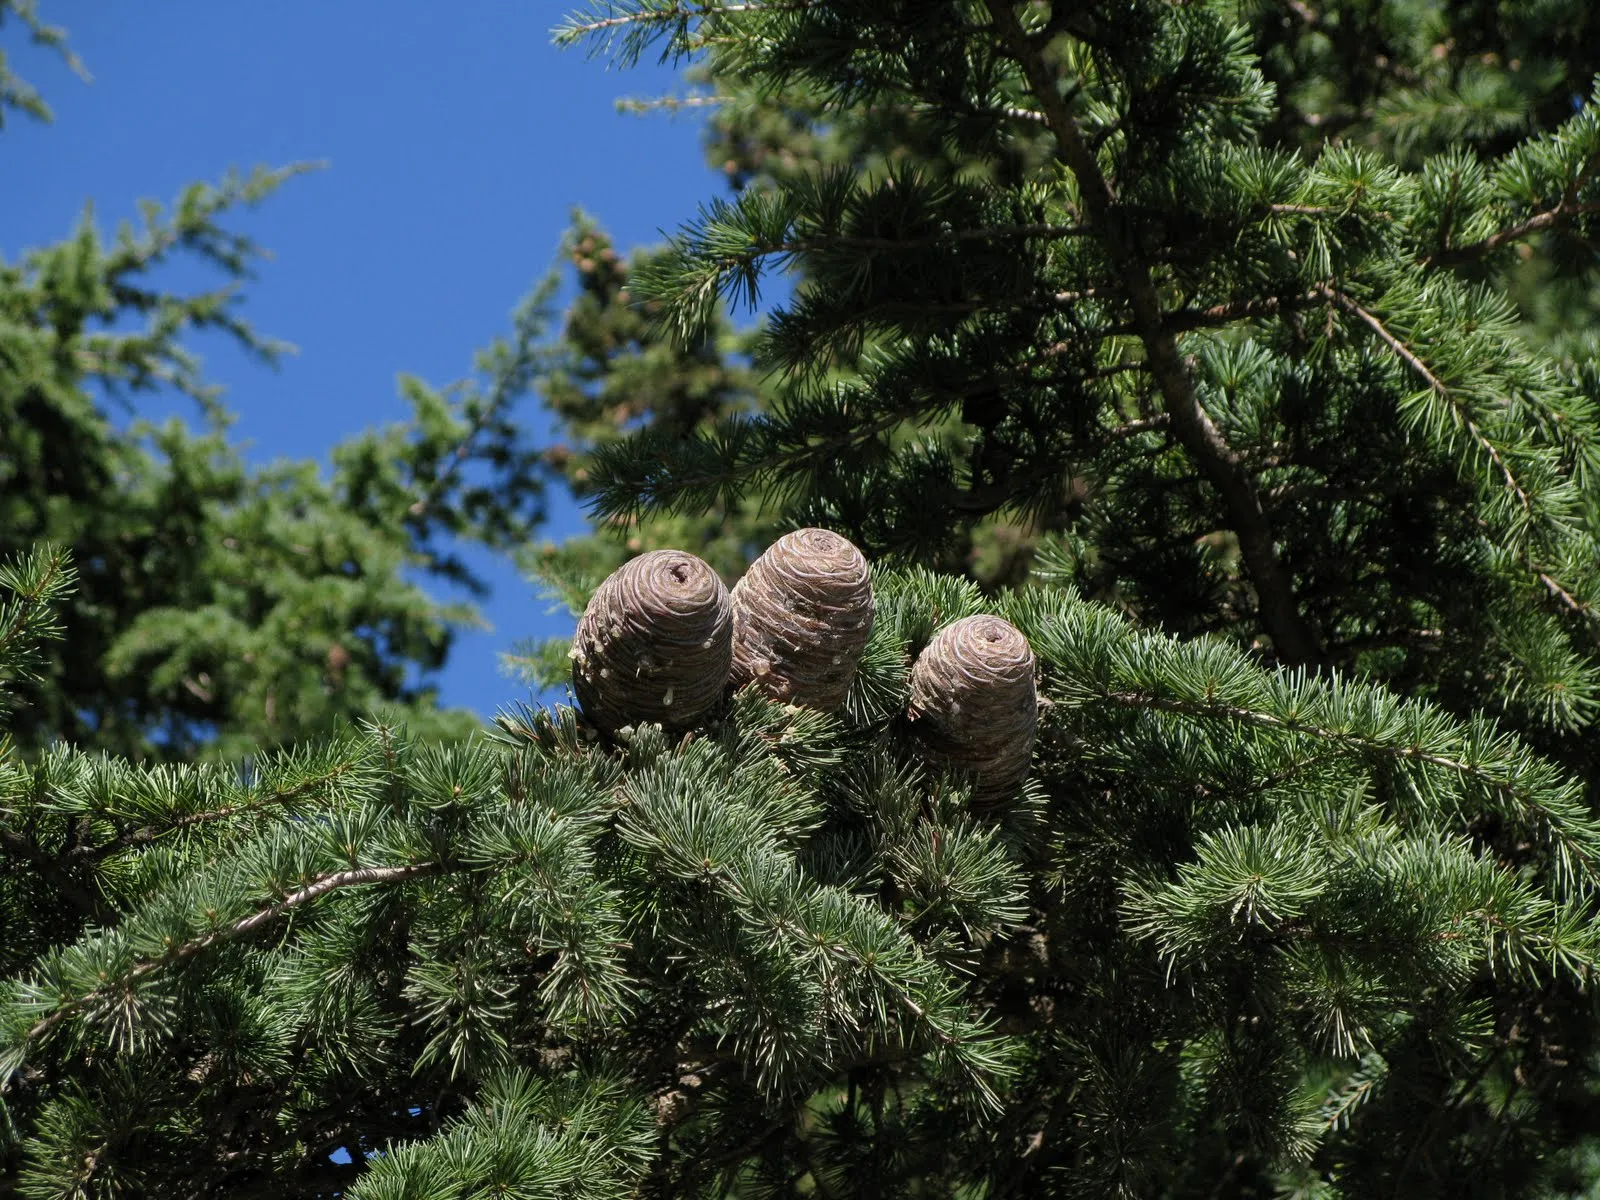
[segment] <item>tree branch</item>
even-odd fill
[[[791,236],[776,240],[753,242],[743,249],[723,254],[712,259],[712,266],[719,275],[750,267],[772,256],[797,256],[831,250],[864,251],[901,251],[1010,238],[1029,239],[1070,239],[1089,235],[1092,231],[1080,225],[1042,223],[1035,223],[986,226],[915,237],[894,237],[855,235],[846,233],[818,233],[808,236]],[[1064,302],[1080,298],[1079,293],[1063,293],[1057,298]]]
[[[1160,413],[1151,417],[1137,420],[1103,431],[1108,439],[1119,440],[1158,430],[1166,430],[1171,426],[1170,417],[1165,413]]]
[[[1482,450],[1500,474],[1525,514],[1532,515],[1534,504],[1503,455],[1481,428],[1455,399],[1447,385],[1435,375],[1425,362],[1375,316],[1346,295],[1324,286],[1320,289],[1325,296],[1365,325],[1415,373],[1422,379],[1429,389],[1450,405],[1470,437]],[[1526,559],[1525,565],[1558,603],[1574,614],[1587,617],[1591,615],[1590,606],[1581,601],[1548,572]]]
[[[1135,326],[1170,419],[1172,434],[1197,463],[1205,477],[1220,493],[1239,541],[1242,556],[1257,593],[1262,621],[1282,662],[1321,666],[1322,652],[1298,608],[1290,576],[1279,559],[1272,530],[1263,511],[1254,480],[1199,403],[1187,364],[1178,349],[1174,333],[1168,329],[1151,271],[1119,213],[1113,193],[1059,91],[1054,76],[1022,28],[1010,0],[987,0],[987,8],[1010,56],[1019,64],[1054,136],[1059,158],[1075,176],[1090,224],[1097,229],[1113,263],[1121,270],[1122,288],[1129,298]]]
[[[1164,328],[1170,333],[1179,333],[1197,329],[1224,326],[1239,320],[1277,315],[1284,311],[1298,306],[1320,294],[1313,291],[1295,296],[1255,296],[1238,299],[1203,309],[1178,309],[1165,314],[1163,320]]]
[[[1424,267],[1452,267],[1479,260],[1505,245],[1518,241],[1531,234],[1554,226],[1568,217],[1600,211],[1600,203],[1573,205],[1565,198],[1557,205],[1514,225],[1501,230],[1477,242],[1458,248],[1445,250],[1420,260]]]
[[[556,42],[563,45],[599,33],[604,33],[623,26],[658,24],[698,20],[713,16],[751,12],[779,13],[804,11],[818,6],[817,0],[786,2],[688,5],[677,5],[667,9],[626,13],[585,22],[574,21],[556,31]]]
[[[1468,759],[1429,751],[1417,745],[1397,745],[1349,731],[1318,726],[1307,722],[1292,722],[1274,714],[1223,702],[1192,702],[1147,691],[1119,691],[1096,689],[1096,694],[1112,703],[1201,719],[1221,719],[1244,725],[1302,735],[1372,755],[1437,767],[1474,780],[1509,800],[1529,821],[1542,826],[1582,865],[1591,881],[1600,881],[1600,858],[1593,849],[1586,847],[1558,816],[1523,786]]]
[[[175,947],[159,958],[143,960],[122,974],[80,997],[66,1002],[31,1027],[22,1038],[24,1045],[45,1035],[93,1000],[121,991],[141,979],[199,954],[211,947],[255,931],[293,909],[338,889],[372,884],[401,882],[442,872],[445,868],[440,863],[422,863],[405,866],[356,868],[322,876],[278,901],[226,926]],[[0,1095],[9,1088],[13,1076],[0,1082]]]
[[[167,825],[145,825],[124,831],[109,841],[93,846],[85,844],[74,847],[68,854],[68,859],[89,859],[97,862],[123,850],[139,847],[178,830],[247,813],[284,805],[309,794],[358,768],[361,764],[357,758],[338,764],[329,770],[290,787],[247,802],[188,814],[174,819]]]
[[[1425,362],[1375,316],[1347,295],[1324,285],[1319,287],[1320,293],[1365,325],[1411,370],[1421,378],[1428,388],[1451,406],[1471,438],[1479,445],[1502,475],[1509,490],[1513,492],[1525,513],[1532,513],[1532,502],[1500,452],[1469,414],[1455,400],[1448,386],[1436,376]]]
[[[40,612],[44,610],[47,628],[50,617],[47,609],[52,593],[60,587],[64,579],[70,583],[67,551],[62,546],[51,547],[47,561],[30,589],[16,594],[7,622],[0,629],[0,686],[26,675],[25,661],[29,635],[39,628],[37,623]]]

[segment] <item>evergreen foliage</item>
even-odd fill
[[[0,26],[15,20],[26,29],[31,43],[57,51],[73,71],[81,76],[87,77],[83,65],[67,47],[64,30],[44,23],[38,16],[35,0],[0,0]],[[0,50],[0,128],[4,123],[9,108],[36,119],[48,121],[51,117],[50,109],[38,92],[25,80],[11,70],[4,50]]]
[[[219,330],[269,365],[288,348],[260,336],[237,314],[238,284],[248,278],[259,249],[224,224],[231,209],[259,202],[300,168],[229,175],[221,184],[188,187],[168,210],[147,203],[141,225],[103,238],[87,212],[71,238],[0,263],[0,554],[14,555],[45,539],[74,547],[81,581],[62,617],[67,629],[12,732],[33,747],[59,737],[120,752],[182,758],[203,752],[234,758],[254,745],[290,742],[387,704],[398,706],[417,730],[462,736],[477,722],[469,713],[438,713],[427,674],[443,665],[455,630],[478,619],[470,605],[440,602],[411,575],[482,589],[458,552],[464,540],[504,549],[523,543],[542,519],[545,470],[517,411],[544,366],[554,277],[545,279],[514,313],[511,330],[476,355],[473,375],[443,389],[402,375],[406,419],[356,435],[331,450],[332,473],[307,460],[248,466],[226,432],[232,419],[184,340],[196,330]],[[202,428],[129,420],[129,395],[161,388],[185,392],[197,405]],[[180,295],[151,282],[152,274],[181,255],[216,269],[223,283]]]
[[[1587,909],[1600,871],[1600,831],[1573,780],[1484,719],[1465,723],[1381,688],[1266,670],[1223,642],[1173,642],[1061,588],[1031,588],[997,606],[1034,644],[1047,697],[1039,778],[993,819],[973,818],[960,780],[927,776],[901,721],[909,662],[938,626],[995,606],[945,577],[879,572],[880,615],[849,706],[837,719],[742,692],[725,712],[676,745],[647,725],[608,749],[565,708],[504,716],[495,737],[446,748],[373,723],[317,746],[258,758],[250,770],[140,765],[67,749],[0,767],[1,849],[35,868],[5,875],[7,982],[0,1008],[10,1184],[27,1197],[162,1193],[399,1196],[785,1193],[802,1177],[816,1190],[880,1195],[1044,1186],[1076,1193],[1188,1194],[1241,1171],[1258,1186],[1332,1169],[1360,1195],[1368,1178],[1464,1187],[1485,1166],[1451,1144],[1493,1119],[1530,1138],[1550,1131],[1459,1090],[1463,1080],[1524,1078],[1546,1068],[1533,1048],[1495,1038],[1495,1004],[1582,986],[1595,968],[1600,932]],[[13,645],[49,633],[37,598],[60,586],[61,557],[41,553],[11,570]],[[1523,864],[1515,871],[1481,833],[1492,825]]]
[[[1221,5],[1224,20],[1240,22],[1250,33],[1261,71],[1277,90],[1277,103],[1255,135],[1267,147],[1317,150],[1329,137],[1416,166],[1424,156],[1464,145],[1489,155],[1507,152],[1529,133],[1551,132],[1581,106],[1596,70],[1587,4],[1420,0],[1416,3],[1295,3]],[[834,170],[876,179],[895,168],[943,179],[955,174],[987,179],[996,169],[996,159],[945,138],[914,104],[829,103],[825,88],[793,74],[780,85],[742,72],[740,60],[712,41],[692,72],[702,84],[683,97],[634,106],[643,110],[700,103],[712,109],[707,158],[739,189],[771,189]],[[1463,265],[1473,279],[1491,277],[1502,283],[1518,305],[1519,331],[1553,347],[1571,371],[1593,354],[1597,309],[1592,250],[1563,225],[1528,231],[1512,252]],[[953,531],[937,562],[993,585],[1025,579],[1041,537],[1071,522],[1072,498],[1065,515],[1033,514],[1018,522],[1002,512]],[[1011,162],[1041,166],[1051,157],[1045,131],[1018,124],[1006,132]],[[658,387],[669,390],[670,350],[653,338],[646,341]],[[604,560],[610,539],[563,547],[564,561],[587,554]],[[587,297],[569,313],[569,334],[594,317],[595,306]],[[772,407],[781,388],[767,386],[754,397],[760,407]],[[665,5],[661,12],[691,18],[696,7]],[[641,314],[612,311],[611,320],[639,323]],[[717,348],[715,337],[695,346],[699,357]],[[589,468],[579,459],[583,490],[591,489]],[[750,407],[747,399],[724,412],[734,416]],[[804,274],[806,263],[790,261],[785,270]],[[770,536],[752,540],[753,554]]]
[[[591,217],[579,211],[562,242],[561,255],[572,264],[575,291],[535,386],[557,425],[558,440],[543,450],[544,466],[582,501],[592,495],[591,454],[641,424],[687,432],[759,404],[760,380],[745,361],[753,336],[735,333],[726,320],[714,320],[705,337],[688,347],[657,336],[651,306],[635,303],[632,280],[654,255],[644,250],[625,260]],[[580,536],[559,544],[547,541],[523,548],[518,562],[576,616],[599,583],[630,556],[656,549],[690,547],[732,585],[749,561],[783,530],[753,501],[713,505],[705,511],[678,515],[650,514],[600,527],[595,536]],[[547,687],[564,683],[568,672],[565,642],[524,643],[508,658],[511,665]]]
[[[630,60],[654,51],[696,60],[720,107],[709,151],[736,187],[660,251],[623,260],[582,216],[566,244],[583,286],[554,345],[541,342],[543,294],[463,397],[413,389],[417,422],[339,454],[335,485],[296,475],[296,509],[351,535],[344,559],[395,595],[392,563],[452,564],[428,539],[443,531],[510,545],[533,527],[539,470],[561,473],[597,508],[603,537],[529,555],[576,609],[622,559],[668,543],[703,553],[730,580],[784,528],[811,521],[848,533],[873,559],[874,625],[843,708],[830,715],[737,690],[681,736],[641,722],[601,733],[568,707],[518,709],[476,736],[441,736],[429,708],[338,724],[383,689],[318,696],[289,731],[225,707],[227,739],[148,754],[153,722],[197,719],[165,694],[135,693],[128,757],[97,727],[60,741],[49,688],[101,586],[133,615],[88,628],[82,680],[141,646],[138,615],[232,601],[145,600],[96,558],[95,521],[27,526],[0,579],[0,677],[18,739],[0,745],[0,1188],[25,1196],[741,1196],[1582,1196],[1596,1188],[1600,827],[1591,799],[1598,706],[1594,371],[1583,312],[1565,325],[1534,292],[1582,296],[1592,283],[1600,124],[1561,4],[1058,5],[991,0],[601,0],[560,34]],[[909,709],[913,665],[943,629],[987,613],[1020,630],[1038,666],[1037,743],[1020,790],[932,766]],[[0,356],[0,393],[93,413],[86,382],[190,382],[177,333],[231,317],[221,297],[154,297],[127,307],[165,316],[117,371],[83,368],[84,329],[123,309],[20,302],[4,331],[36,358]],[[571,440],[538,456],[522,445],[508,405],[538,386]],[[56,247],[5,276],[7,296],[66,296]],[[754,335],[732,333],[722,304],[758,302],[772,270],[787,271],[788,294]],[[214,224],[229,191],[198,193],[201,252],[249,253]],[[70,367],[61,393],[5,383],[9,361]],[[37,511],[91,515],[125,501],[90,485]],[[202,640],[192,628],[148,660],[181,670]],[[231,493],[204,512],[218,533],[249,508]],[[509,473],[473,492],[476,447]],[[539,647],[529,665],[567,669],[562,647]],[[124,581],[160,556],[118,559]]]
[[[711,203],[635,289],[662,305],[664,326],[692,345],[722,298],[753,303],[764,271],[792,265],[803,282],[773,314],[759,352],[782,380],[759,415],[732,414],[689,437],[669,423],[599,447],[593,471],[601,516],[626,519],[759,494],[802,520],[839,527],[872,552],[925,559],[955,546],[988,513],[1056,532],[1048,553],[1081,586],[1175,632],[1223,632],[1266,647],[1282,663],[1361,671],[1439,696],[1459,711],[1493,707],[1533,731],[1582,729],[1594,705],[1593,534],[1583,490],[1592,468],[1593,402],[1586,370],[1521,338],[1506,298],[1469,274],[1544,230],[1589,234],[1600,131],[1592,107],[1492,162],[1457,148],[1409,171],[1366,150],[1331,144],[1312,157],[1263,144],[1274,97],[1243,34],[1208,12],[1139,7],[1105,29],[1063,14],[964,7],[910,10],[870,4],[767,10],[610,5],[572,27],[615,38],[625,60],[661,40],[667,53],[711,52],[753,87],[801,87],[831,109],[895,108],[958,161],[984,158],[988,172],[824,169]]]

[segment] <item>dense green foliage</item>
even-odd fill
[[[718,297],[750,302],[769,268],[790,274],[756,358],[769,369],[755,418],[735,410],[688,440],[670,422],[602,448],[590,481],[612,518],[758,501],[848,532],[872,552],[961,565],[987,583],[1050,577],[1175,632],[1225,634],[1267,660],[1359,673],[1465,714],[1487,709],[1588,778],[1594,697],[1593,315],[1596,122],[1589,108],[1588,12],[1558,5],[1219,5],[1206,14],[1135,5],[1117,13],[1034,6],[1010,32],[993,6],[805,5],[755,16],[665,4],[601,6],[572,27],[625,57],[654,50],[702,56],[720,102],[710,154],[742,190],[734,203],[715,202],[631,287],[670,316],[659,336],[694,344]],[[1588,999],[1535,1000],[1554,1043],[1538,1051],[1544,1066],[1589,1066]],[[1590,1087],[1552,1069],[1531,1130]],[[1514,1003],[1497,1020],[1511,1043],[1532,1025]],[[1442,1111],[1488,1098],[1481,1079]]]
[[[785,384],[760,421],[733,416],[694,440],[667,425],[606,448],[597,467],[604,512],[626,515],[654,507],[694,511],[738,488],[775,490],[799,516],[842,527],[871,550],[928,556],[978,516],[996,511],[1062,528],[1059,550],[1083,585],[1177,631],[1223,630],[1268,641],[1281,661],[1377,671],[1408,688],[1438,689],[1461,707],[1517,705],[1519,718],[1567,728],[1583,724],[1595,681],[1584,655],[1594,556],[1582,513],[1593,411],[1584,373],[1527,348],[1503,299],[1453,270],[1510,248],[1502,229],[1585,223],[1600,129],[1590,109],[1492,166],[1455,151],[1409,174],[1369,152],[1332,146],[1310,161],[1260,144],[1273,97],[1243,39],[1201,16],[1151,23],[1147,36],[1028,43],[1020,27],[1002,38],[981,14],[915,38],[905,13],[866,11],[849,44],[905,43],[871,73],[842,47],[798,68],[805,39],[842,36],[786,16],[773,40],[738,41],[749,75],[798,78],[851,104],[917,111],[931,140],[991,162],[990,176],[936,176],[913,165],[875,175],[833,170],[712,206],[640,286],[692,340],[717,296],[749,297],[768,259],[797,262],[806,282],[773,316],[762,352]],[[1011,115],[1060,69],[1078,74],[1080,117],[1052,93],[1032,101],[1059,144],[1060,162],[1034,164],[1039,122]],[[972,60],[939,75],[921,61],[959,42]]]
[[[504,719],[497,737],[445,749],[383,724],[257,763],[247,777],[208,767],[138,767],[66,749],[0,769],[5,835],[41,867],[8,885],[3,1058],[23,1194],[317,1194],[464,1197],[497,1182],[523,1195],[568,1178],[579,1196],[780,1188],[801,1176],[858,1194],[896,1194],[915,1180],[942,1193],[1065,1167],[1074,1191],[1203,1193],[1230,1162],[1286,1184],[1319,1163],[1346,1168],[1352,1185],[1398,1171],[1419,1148],[1416,1112],[1456,1098],[1453,1079],[1495,1057],[1493,996],[1579,984],[1596,966],[1600,933],[1583,908],[1600,873],[1600,835],[1574,783],[1485,722],[1463,724],[1382,690],[1267,672],[1231,648],[1150,636],[1060,588],[1029,589],[1000,607],[1033,641],[1051,703],[1041,778],[998,825],[969,817],[962,792],[923,775],[898,731],[909,658],[939,625],[987,606],[971,585],[915,573],[879,576],[880,618],[849,708],[840,720],[742,695],[698,736],[672,747],[650,726],[612,752],[563,710]],[[13,569],[4,637],[12,654],[63,582],[59,555]],[[1521,880],[1460,830],[1463,821],[1491,822],[1553,869]],[[129,915],[53,950],[87,899]],[[326,1157],[341,1147],[353,1158],[420,1136],[363,1177]],[[1444,1173],[1459,1185],[1481,1169],[1469,1138]],[[1445,1126],[1422,1149],[1438,1155],[1464,1132]]]
[[[1592,801],[1599,694],[1594,328],[1600,133],[1589,9],[1557,1],[1252,4],[606,0],[558,34],[625,61],[658,51],[688,59],[713,117],[707,151],[734,187],[664,248],[623,257],[586,216],[566,238],[578,296],[547,338],[547,284],[461,394],[407,385],[415,420],[336,451],[334,473],[241,467],[180,339],[210,323],[269,353],[216,292],[184,297],[139,290],[147,265],[182,247],[237,276],[251,253],[217,222],[276,175],[200,190],[109,248],[90,231],[0,270],[0,523],[0,687],[6,688],[0,780],[0,1195],[470,1197],[475,1196],[1579,1196],[1599,1188],[1600,1055],[1593,982],[1600,952],[1600,825]],[[407,565],[458,575],[446,537],[524,544],[547,476],[560,475],[597,513],[596,536],[524,551],[530,566],[575,606],[626,555],[668,544],[701,552],[731,580],[777,531],[810,520],[850,534],[877,562],[878,623],[846,710],[831,717],[741,693],[680,742],[647,725],[605,741],[571,709],[523,710],[468,738],[403,681],[447,650],[449,613],[397,581]],[[1011,619],[1038,655],[1042,704],[1033,778],[992,820],[968,811],[965,781],[928,772],[902,719],[909,662],[939,627],[980,610]],[[197,392],[211,429],[118,432],[100,389],[165,382]],[[510,413],[529,389],[549,403],[563,440],[535,452]],[[524,656],[537,679],[565,669],[559,644]],[[51,470],[57,444],[91,467],[80,481]],[[726,302],[765,309],[760,328],[736,332]]]

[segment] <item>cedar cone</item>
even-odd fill
[[[686,729],[712,709],[722,697],[732,654],[732,620],[729,594],[713,569],[698,557],[678,550],[657,550],[632,558],[607,578],[592,597],[579,621],[572,649],[574,690],[584,714],[605,732],[641,722],[657,722],[670,729]]]
[[[789,533],[768,548],[733,588],[734,654],[731,682],[737,687],[755,680],[773,698],[830,713],[845,702],[873,625],[875,606],[867,561],[850,541],[826,529],[808,528]]]
[[[1024,635],[1008,622],[995,616],[983,615],[961,619],[939,631],[916,660],[912,670],[908,714],[925,757],[938,766],[959,768],[973,775],[972,807],[979,812],[992,811],[1014,794],[1028,773],[1037,723],[1037,699],[1032,651]]]

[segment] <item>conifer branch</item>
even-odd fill
[[[1138,436],[1146,432],[1170,429],[1171,421],[1168,413],[1160,413],[1151,417],[1133,421],[1105,430],[1105,436],[1110,439],[1117,440]]]
[[[315,776],[301,781],[292,786],[246,802],[187,814],[161,826],[145,825],[128,830],[107,842],[95,846],[81,845],[73,848],[67,855],[68,859],[86,858],[99,861],[119,852],[146,845],[165,835],[184,829],[248,813],[285,805],[310,795],[356,770],[361,766],[361,756],[353,755]]]
[[[26,674],[33,642],[55,636],[60,632],[50,607],[71,584],[74,578],[69,554],[64,547],[48,546],[0,573],[0,582],[15,594],[13,600],[0,605],[0,683],[10,674]]]
[[[1506,245],[1520,240],[1534,233],[1551,228],[1571,217],[1600,211],[1600,203],[1569,205],[1564,202],[1466,246],[1445,250],[1420,260],[1423,267],[1454,267],[1477,261]]]
[[[1252,296],[1211,306],[1204,309],[1178,309],[1164,315],[1163,324],[1168,331],[1175,333],[1230,325],[1239,320],[1275,316],[1317,297],[1321,293],[1311,291],[1295,296]]]
[[[1538,570],[1537,574],[1540,581],[1554,598],[1563,606],[1575,614],[1591,615],[1592,610],[1590,605],[1578,599],[1556,579],[1546,571]]]
[[[271,923],[287,912],[329,893],[346,887],[403,882],[440,873],[445,869],[441,863],[428,862],[405,866],[356,868],[321,876],[274,903],[228,925],[175,947],[159,958],[143,960],[115,978],[86,994],[66,1002],[28,1029],[21,1039],[23,1045],[37,1041],[94,1000],[124,991],[139,980],[193,957],[218,944],[243,936]],[[0,1082],[0,1095],[9,1087],[10,1079]]]
[[[750,12],[783,12],[804,11],[818,6],[816,2],[794,1],[782,3],[752,3],[685,5],[677,4],[654,10],[642,10],[589,21],[573,21],[558,31],[558,41],[564,42],[627,25],[700,20],[712,16]]]
[[[910,990],[881,969],[872,956],[864,954],[846,938],[835,934],[831,937],[793,918],[776,913],[767,916],[769,930],[792,938],[795,944],[810,944],[850,963],[883,986],[914,1023],[927,1031],[937,1043],[947,1048],[959,1045],[960,1039],[931,1018],[927,1008],[917,1000]],[[719,884],[728,895],[744,906],[756,908],[755,897],[741,884],[734,871],[724,868],[706,872],[706,878]]]
[[[1087,236],[1093,231],[1083,226],[1042,223],[991,225],[973,229],[960,229],[928,236],[902,238],[818,232],[765,240],[754,240],[741,250],[706,259],[719,276],[750,268],[770,256],[796,256],[831,250],[896,252],[971,242],[982,242],[1009,238],[1032,239],[1065,239]],[[920,305],[915,307],[947,311],[974,311],[980,306],[974,303],[943,305]],[[1063,293],[1050,299],[1065,301],[1081,298],[1079,293]]]
[[[587,38],[599,38],[604,44],[624,29],[633,37],[643,34],[642,41],[636,41],[635,52],[662,35],[649,27],[675,26],[684,31],[672,40],[686,39],[678,47],[682,52],[694,49],[693,43],[685,44],[689,25],[714,17],[750,13],[787,13],[808,11],[819,6],[821,0],[767,0],[763,2],[689,4],[669,3],[655,7],[640,7],[632,11],[619,12],[617,0],[610,0],[596,8],[613,15],[597,16],[587,20],[574,16],[553,31],[555,44],[563,46],[574,44]]]
[[[848,249],[877,249],[894,250],[926,248],[962,242],[996,240],[1014,237],[1028,239],[1063,239],[1087,236],[1093,231],[1081,225],[1065,225],[1040,222],[1008,225],[991,225],[973,229],[961,229],[930,236],[899,239],[850,235],[824,235],[802,239],[778,248],[784,253],[805,252],[837,246]]]
[[[494,368],[492,382],[487,398],[481,400],[479,410],[423,494],[406,509],[409,517],[421,519],[432,515],[459,480],[462,470],[479,450],[478,440],[494,421],[502,419],[507,409],[525,394],[532,385],[541,361],[538,344],[550,322],[549,303],[558,285],[557,276],[553,273],[542,280],[517,308],[513,318],[513,339],[509,355],[501,361],[489,360]],[[492,348],[503,349],[503,343]]]
[[[1451,390],[1405,342],[1390,331],[1382,321],[1345,294],[1329,287],[1319,286],[1320,293],[1355,317],[1380,339],[1411,371],[1418,375],[1433,393],[1450,405],[1473,441],[1477,443],[1497,469],[1525,513],[1532,514],[1532,501],[1499,450],[1463,406],[1457,402]]]
[[[1240,549],[1259,598],[1262,620],[1281,662],[1320,666],[1323,652],[1298,608],[1289,574],[1278,557],[1275,538],[1252,477],[1199,402],[1189,369],[1167,324],[1151,271],[1117,208],[1115,196],[1058,89],[1055,78],[1021,26],[1010,0],[986,0],[988,10],[1009,54],[1018,63],[1053,132],[1059,156],[1076,178],[1088,217],[1120,271],[1137,330],[1169,416],[1174,437],[1193,456],[1204,475],[1222,496],[1239,540]]]
[[[1505,455],[1460,402],[1451,389],[1414,350],[1384,324],[1382,320],[1344,293],[1325,285],[1320,285],[1315,291],[1360,321],[1416,375],[1432,393],[1448,404],[1469,436],[1488,459],[1526,517],[1534,515],[1533,499],[1512,468]],[[1523,564],[1561,607],[1578,616],[1588,616],[1591,609],[1550,573],[1524,556]]]
[[[1458,266],[1483,258],[1505,245],[1518,241],[1532,234],[1555,226],[1568,218],[1600,211],[1600,202],[1578,203],[1578,195],[1600,167],[1600,156],[1590,156],[1575,173],[1556,205],[1469,245],[1445,250],[1421,260],[1424,267]]]
[[[1308,722],[1286,720],[1282,716],[1220,701],[1199,703],[1147,691],[1107,690],[1098,693],[1105,699],[1118,704],[1202,719],[1218,719],[1305,736],[1399,762],[1412,762],[1443,769],[1474,780],[1511,801],[1526,817],[1543,826],[1568,854],[1585,867],[1590,880],[1600,882],[1600,846],[1588,844],[1565,826],[1562,816],[1514,778],[1487,770],[1466,759],[1408,744],[1398,745],[1352,731],[1329,728]]]
[[[39,847],[29,837],[0,825],[0,848],[15,858],[36,868],[81,912],[93,920],[106,921],[111,914],[111,910],[100,896],[87,887],[54,857]]]

